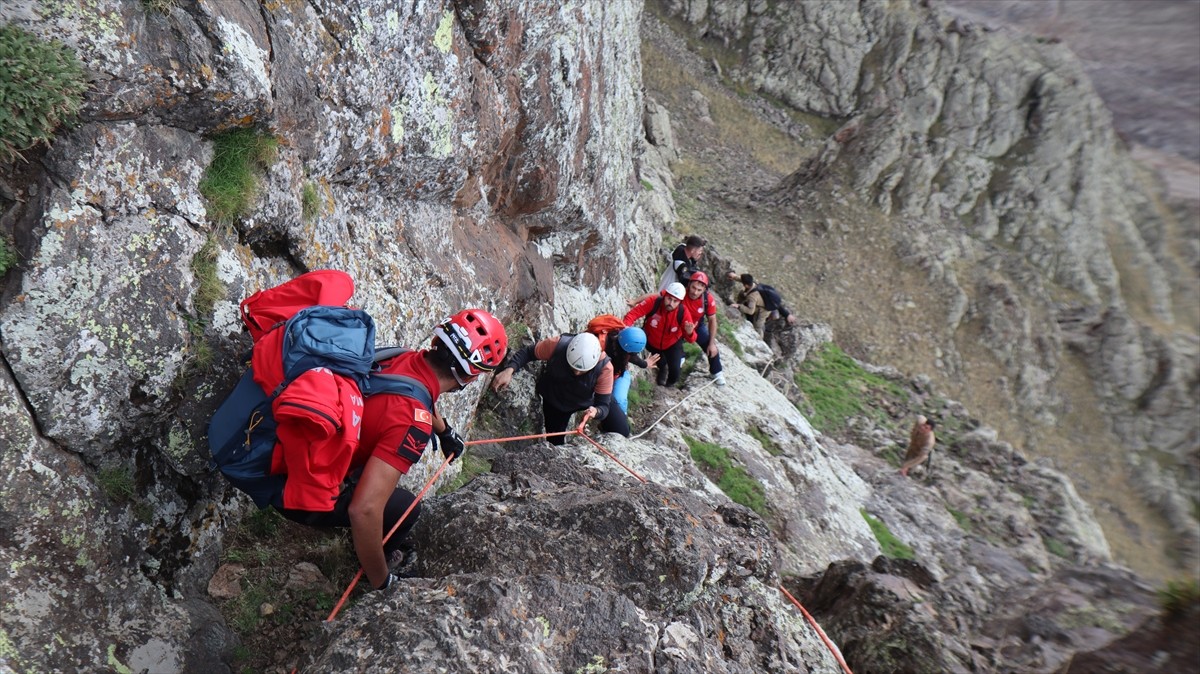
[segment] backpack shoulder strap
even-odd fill
[[[431,394],[425,385],[415,378],[404,375],[377,373],[372,373],[370,377],[370,396],[381,394],[395,394],[410,398],[419,402],[428,410],[433,411],[433,402]]]

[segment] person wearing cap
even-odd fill
[[[659,385],[671,386],[678,382],[683,356],[683,342],[695,342],[697,338],[694,319],[687,312],[682,303],[687,293],[682,283],[674,282],[656,296],[647,296],[632,307],[623,318],[625,326],[633,326],[639,319],[643,319],[642,327],[646,334],[648,351],[661,357],[656,380]]]
[[[725,378],[720,358],[720,351],[716,340],[718,313],[716,300],[709,291],[709,278],[705,272],[697,270],[693,272],[687,285],[687,294],[683,302],[685,309],[696,324],[697,344],[704,352],[707,357],[710,375],[718,386],[725,386]]]
[[[515,352],[493,379],[492,390],[499,392],[508,387],[515,373],[535,359],[547,362],[534,388],[542,399],[544,428],[546,433],[563,433],[566,429],[573,413],[583,411],[583,424],[593,419],[598,421],[601,432],[617,433],[627,437],[630,433],[626,415],[620,407],[611,404],[614,378],[612,361],[603,353],[598,337],[585,331],[579,334],[565,333],[557,337],[544,339]],[[546,439],[553,445],[565,444],[565,435],[552,435]]]
[[[466,449],[462,439],[433,408],[440,394],[458,391],[501,364],[507,352],[507,336],[503,325],[489,313],[478,308],[461,311],[435,327],[431,348],[402,352],[381,363],[382,374],[406,376],[428,390],[430,407],[417,398],[399,394],[369,395],[364,402],[360,441],[354,452],[342,490],[330,510],[322,512],[283,508],[279,512],[290,520],[314,527],[349,527],[357,557],[370,584],[377,589],[385,589],[396,579],[390,569],[402,560],[401,542],[420,514],[417,506],[385,544],[383,538],[416,500],[416,496],[396,483],[420,458],[431,438],[436,435],[444,455],[452,461]],[[319,471],[323,466],[313,464],[310,470]]]

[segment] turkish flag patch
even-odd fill
[[[433,419],[432,414],[427,410],[420,408],[414,408],[414,423],[422,423],[432,425]]]

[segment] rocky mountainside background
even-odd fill
[[[1194,661],[1194,642],[1170,637],[1195,623],[1194,593],[1154,598],[1163,580],[1196,575],[1197,222],[1162,203],[1156,184],[1130,157],[1080,64],[1062,44],[1003,32],[924,3],[554,2],[527,0],[210,3],[103,0],[89,4],[5,3],[0,20],[71,48],[90,82],[79,122],[0,170],[0,231],[18,252],[0,297],[0,588],[0,671],[222,672],[229,671],[839,672],[842,667],[782,588],[813,613],[856,672],[1059,672],[1077,662],[1129,662],[1132,669]],[[560,450],[532,441],[474,448],[427,500],[398,589],[357,595],[334,623],[319,623],[357,567],[342,535],[297,529],[252,509],[206,466],[205,423],[238,372],[246,344],[235,307],[242,297],[308,269],[338,267],[358,280],[354,301],[376,317],[381,342],[421,345],[434,322],[462,305],[484,306],[505,320],[514,339],[572,329],[651,287],[674,240],[693,231],[710,237],[709,271],[749,270],[777,281],[803,320],[763,341],[734,315],[720,335],[730,385],[717,389],[693,362],[681,390],[638,391],[634,438],[597,437],[620,464],[579,437]],[[523,374],[502,398],[477,387],[443,399],[443,413],[474,439],[536,431],[532,378]],[[918,481],[897,476],[896,459],[917,412],[937,417],[941,450]],[[233,158],[248,158],[246,203],[229,205],[216,191]],[[418,489],[438,466],[428,459],[405,479]]]

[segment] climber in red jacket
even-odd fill
[[[639,302],[628,311],[622,320],[626,326],[632,326],[640,318],[646,317],[642,325],[647,337],[647,350],[653,354],[660,354],[661,358],[658,368],[657,381],[658,385],[673,386],[678,380],[683,359],[683,341],[696,342],[696,317],[688,313],[682,302],[686,296],[686,291],[681,283],[670,283],[658,296],[649,296]]]
[[[434,433],[444,454],[452,460],[465,450],[463,439],[433,410],[439,394],[457,391],[499,366],[507,352],[507,338],[503,325],[492,315],[480,309],[467,309],[456,314],[434,328],[434,338],[430,349],[404,352],[383,362],[383,375],[406,375],[428,391],[430,402],[428,406],[417,396],[389,394],[369,395],[364,402],[361,438],[349,462],[349,473],[339,476],[347,481],[332,509],[325,512],[290,508],[280,509],[283,515],[302,524],[320,527],[350,527],[356,554],[372,587],[384,590],[395,578],[388,568],[399,561],[400,543],[420,513],[416,508],[384,545],[383,538],[413,502],[416,496],[396,483],[420,457]],[[308,469],[318,472],[322,466],[313,463]]]

